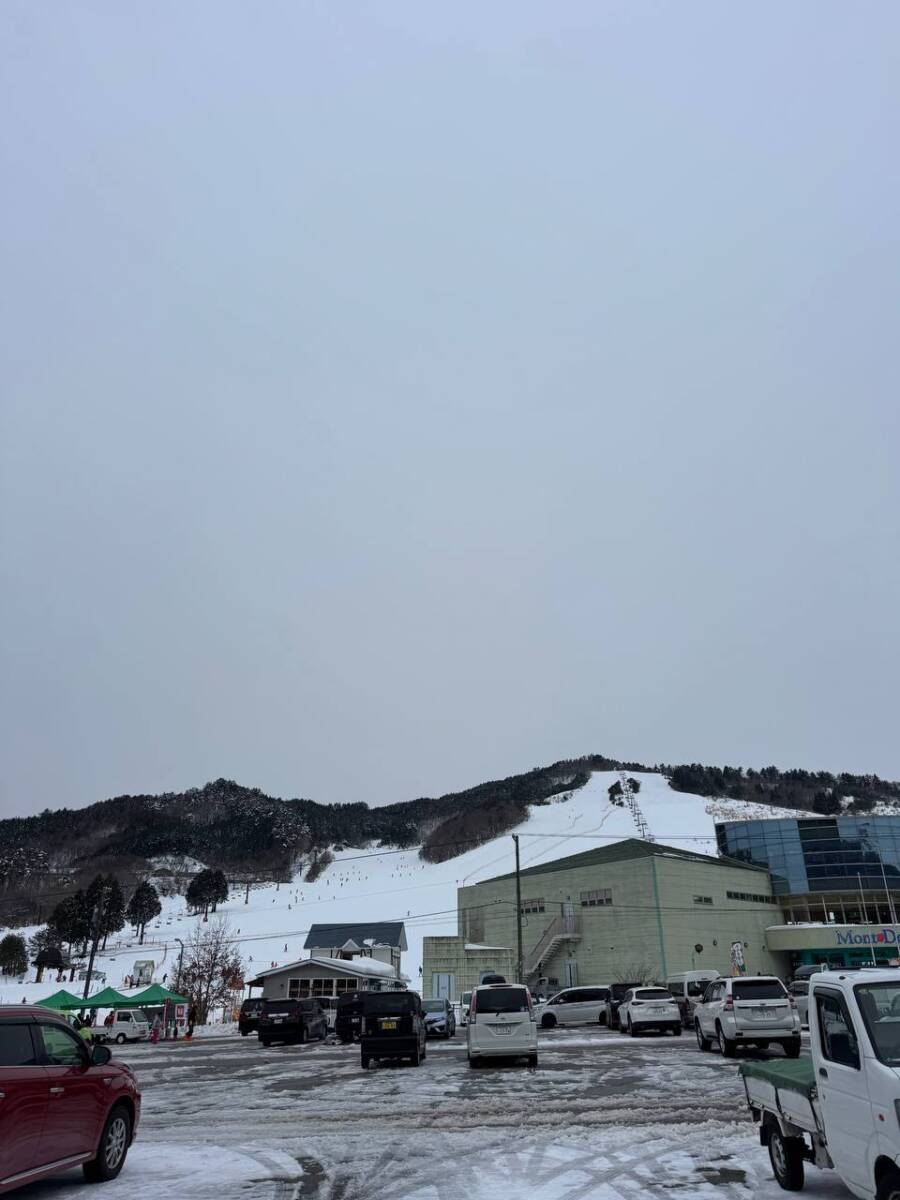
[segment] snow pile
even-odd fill
[[[514,870],[514,848],[508,833],[457,858],[434,864],[421,861],[417,849],[398,851],[343,847],[314,883],[305,882],[299,874],[289,883],[251,887],[247,904],[244,884],[237,884],[218,912],[227,918],[245,964],[247,978],[309,956],[302,946],[312,923],[404,920],[409,946],[401,964],[413,987],[419,986],[423,936],[457,933],[456,888]],[[549,803],[532,808],[529,818],[514,830],[521,837],[521,866],[527,867],[638,835],[629,808],[609,801],[608,788],[619,780],[616,772],[596,772],[582,790],[560,794]],[[635,774],[642,784],[636,800],[656,841],[715,856],[714,820],[798,814],[732,801],[715,801],[671,790],[662,775]],[[154,960],[154,981],[174,986],[180,947],[175,939],[187,940],[201,919],[189,914],[182,896],[165,896],[160,916],[148,926],[143,947],[124,930],[97,958],[96,969],[106,973],[107,983],[119,989],[139,960]],[[0,1004],[44,998],[61,985],[52,977],[38,986],[0,977]],[[65,985],[79,995],[84,984]]]

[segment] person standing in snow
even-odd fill
[[[196,1005],[192,1003],[189,1008],[188,1019],[188,1025],[186,1037],[189,1039],[193,1037],[194,1027],[196,1022],[197,1014]]]
[[[150,1040],[152,1044],[158,1044],[161,1035],[162,1023],[158,1013],[154,1016],[150,1034]]]

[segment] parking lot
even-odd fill
[[[449,1042],[431,1041],[425,1063],[361,1071],[358,1047],[323,1044],[262,1048],[253,1036],[202,1039],[190,1044],[126,1046],[122,1055],[138,1071],[144,1110],[139,1139],[119,1180],[102,1188],[103,1200],[134,1196],[286,1198],[298,1200],[476,1200],[527,1196],[545,1200],[612,1200],[630,1197],[682,1197],[686,1200],[769,1200],[780,1195],[745,1109],[736,1062],[700,1052],[691,1036],[629,1038],[592,1027],[540,1033],[540,1066],[492,1065],[473,1071],[466,1063],[464,1030]],[[90,1192],[77,1173],[23,1190],[20,1195],[73,1200]],[[847,1196],[837,1180],[811,1170],[808,1193],[832,1197]]]

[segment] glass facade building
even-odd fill
[[[886,902],[889,892],[896,908],[900,902],[900,816],[848,816],[730,821],[715,824],[720,855],[769,869],[773,891],[783,905],[788,897],[844,897],[864,903],[866,893],[872,894],[873,906]]]

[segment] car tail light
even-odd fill
[[[795,998],[792,996],[788,996],[790,1007],[793,1009],[797,1009],[797,1004]]]
[[[469,1008],[468,1019],[470,1023],[475,1023],[476,1009],[477,993],[473,992],[471,998]]]
[[[725,997],[723,1007],[723,1011],[733,1011],[734,1007],[733,997],[729,995]]]

